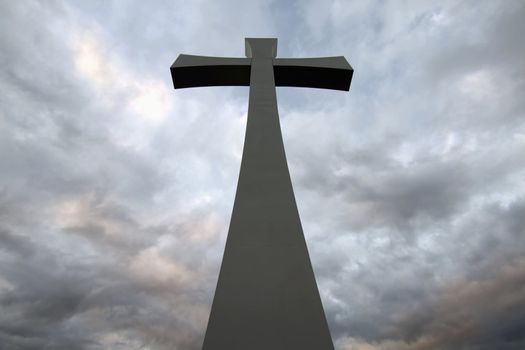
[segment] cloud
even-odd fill
[[[280,57],[345,55],[356,70],[350,93],[309,89],[278,88],[282,130],[296,198],[319,288],[336,348],[341,350],[438,349],[522,349],[525,341],[520,332],[524,319],[524,197],[524,48],[520,43],[525,8],[520,1],[426,3],[313,1],[283,3],[270,1],[242,2],[89,2],[74,4],[33,2],[1,3],[0,134],[0,342],[5,349],[197,349],[201,347],[221,260],[237,182],[246,119],[248,90],[244,88],[203,88],[172,91],[168,69],[178,53],[233,56],[243,56],[245,36],[278,36]]]

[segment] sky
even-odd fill
[[[345,56],[355,70],[350,92],[297,88],[277,88],[282,131],[294,190],[308,247],[333,341],[337,350],[512,350],[525,348],[525,23],[525,1],[344,1],[340,0],[268,1],[1,1],[0,6],[0,331],[0,349],[107,349],[192,350],[201,348],[226,239],[241,159],[248,102],[248,87],[213,87],[173,90],[169,68],[179,54],[244,57],[244,37],[278,37],[278,57]]]

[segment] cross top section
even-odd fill
[[[245,45],[246,57],[251,58],[276,58],[277,54],[277,38],[245,38]]]
[[[273,66],[274,86],[302,87],[330,89],[349,91],[353,73],[353,69],[343,56],[306,58],[277,58],[277,38],[245,38],[245,45],[246,58],[200,56],[181,54],[171,66],[171,71],[174,89],[207,86],[250,86],[253,63],[258,59],[262,59]]]

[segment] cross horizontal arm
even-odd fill
[[[250,86],[250,72],[251,58],[238,58],[214,57],[187,55],[180,54],[176,60],[170,68],[173,82],[175,89],[182,88],[208,86]]]
[[[285,58],[273,60],[273,66],[275,82],[276,86],[303,87],[331,89],[349,91],[351,81],[353,74],[353,69],[343,56],[336,57],[306,58]]]

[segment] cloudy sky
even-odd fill
[[[525,3],[521,1],[177,1],[0,1],[0,11],[0,349],[108,349],[195,350],[201,348],[229,224],[242,151],[249,89],[241,87],[172,90],[169,68],[179,53],[243,57],[245,37],[278,37],[278,57],[345,56],[355,69],[351,92],[278,87],[278,98],[284,141],[300,215],[332,337],[338,350],[525,349]]]

